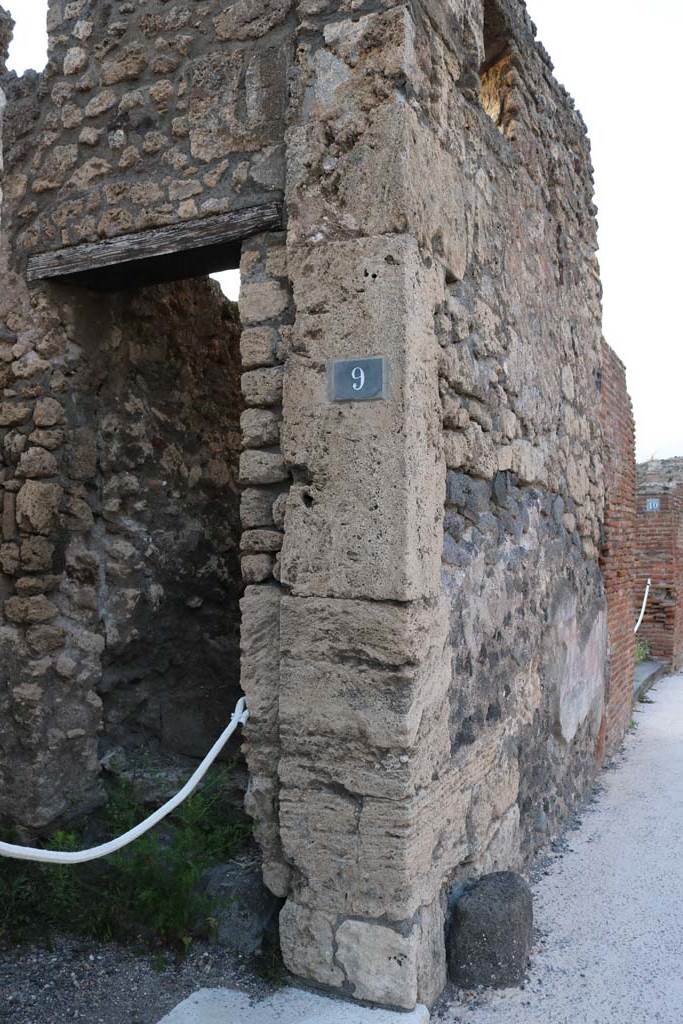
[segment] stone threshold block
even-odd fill
[[[364,1007],[344,1001],[328,999],[309,992],[293,989],[284,990],[262,1001],[255,1001],[244,993],[228,989],[203,989],[192,995],[161,1020],[158,1024],[429,1024],[430,1014],[426,1007],[420,1006],[410,1013]]]

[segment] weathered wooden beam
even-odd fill
[[[86,243],[29,256],[27,266],[27,280],[32,281],[76,276],[94,271],[186,252],[229,244],[263,231],[278,230],[282,228],[282,205],[276,201],[219,215],[187,221],[174,225],[123,235],[95,243]]]

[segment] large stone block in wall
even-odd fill
[[[432,272],[423,264],[414,238],[384,237],[291,249],[289,260],[297,309],[292,355],[286,365],[282,441],[286,462],[298,468],[287,511],[285,544],[282,555],[282,578],[294,594],[398,600],[422,598],[437,593],[441,541],[438,514],[444,495],[438,386],[438,348],[433,331],[433,309],[437,300]],[[388,376],[387,399],[368,402],[335,402],[330,399],[327,380],[331,360],[384,355]]]
[[[191,87],[188,115],[190,150],[192,156],[206,163],[238,153],[256,152],[281,141],[285,106],[287,65],[276,47],[251,54],[248,50],[216,50],[196,59],[191,66]],[[216,89],[223,92],[222,103],[216,103]]]
[[[407,10],[400,5],[392,10],[366,15],[351,23],[346,18],[324,26],[324,46],[301,58],[307,84],[302,123],[288,130],[287,195],[295,215],[290,224],[290,241],[298,243],[391,233],[412,234],[443,263],[452,277],[463,277],[472,233],[471,196],[462,173],[463,147],[459,132],[437,136],[426,122],[421,107],[433,91],[434,66],[438,65]],[[442,45],[439,49],[439,75],[443,82],[458,80],[461,65]],[[453,104],[465,104],[459,92],[445,90]],[[403,90],[409,92],[412,101],[407,102]]]
[[[283,600],[280,650],[282,658],[280,700],[280,728],[293,738],[300,720],[305,718],[312,733],[348,740],[368,741],[373,747],[413,747],[416,743],[420,724],[425,708],[434,698],[433,681],[425,670],[430,665],[426,656],[437,616],[429,603],[397,605],[378,602],[287,597]]]
[[[289,870],[283,860],[279,836],[277,775],[279,759],[278,708],[280,688],[280,644],[281,590],[275,583],[268,585],[248,586],[241,602],[242,621],[241,634],[241,685],[247,699],[250,717],[245,733],[247,761],[251,772],[245,806],[255,820],[255,834],[263,852],[263,869],[265,882],[274,893],[283,897],[287,894]]]
[[[250,712],[250,729],[256,728],[265,735],[273,736],[277,727],[277,705],[279,697],[279,649],[281,592],[278,586],[248,586],[240,603],[242,615],[241,642],[241,684],[248,701]]]
[[[442,789],[433,786],[435,767],[447,764],[450,748],[444,702],[449,680],[444,609],[429,602],[405,604],[286,596],[282,603],[280,691],[280,828],[285,858],[301,881],[283,912],[281,934],[285,961],[292,970],[320,983],[337,984],[345,978],[357,997],[411,1007],[417,998],[430,1002],[443,983],[443,920],[434,897],[441,829],[458,833],[467,808],[459,792],[445,804]],[[441,717],[444,729],[430,728]],[[433,794],[443,795],[438,809]],[[351,918],[365,918],[362,928]],[[316,949],[309,948],[315,934]]]
[[[337,916],[313,910],[290,899],[280,915],[280,935],[285,962],[291,971],[318,984],[342,988],[355,999],[411,1010],[417,1003],[432,1004],[445,985],[444,916],[438,900],[422,909],[410,923],[401,924],[356,920],[339,920]]]
[[[336,149],[317,124],[301,126],[288,132],[288,192],[301,214],[292,225],[292,238],[303,244],[324,238],[335,239],[378,234],[413,234],[422,243],[435,248],[437,257],[454,277],[463,277],[471,244],[471,218],[467,210],[467,191],[458,168],[458,152],[447,152],[436,138],[422,125],[418,113],[392,98],[371,113],[365,130],[350,149],[336,156]],[[418,183],[426,179],[430,181],[433,194],[439,200],[433,205],[427,201]],[[311,167],[310,159],[312,151],[317,158]]]

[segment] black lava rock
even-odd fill
[[[245,955],[259,955],[277,946],[278,917],[283,901],[272,895],[266,888],[263,882],[260,864],[255,860],[246,858],[210,868],[204,876],[202,887],[211,902],[211,915],[216,921],[215,941],[230,951]]]
[[[452,896],[452,907],[447,936],[449,975],[454,984],[463,988],[489,987],[500,988],[520,985],[524,979],[532,940],[533,922],[533,907],[531,889],[520,876],[512,872],[501,872],[484,876],[475,882],[459,888]]]

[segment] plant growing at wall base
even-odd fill
[[[636,643],[636,663],[639,664],[649,659],[651,655],[651,649],[649,643],[643,640],[638,640]]]
[[[203,872],[210,866],[230,859],[245,844],[250,829],[242,818],[226,809],[222,797],[225,774],[219,771],[163,824],[124,850],[104,861],[75,866],[46,865],[0,859],[0,943],[14,943],[64,932],[105,940],[141,940],[147,944],[167,946],[184,951],[196,934],[210,934],[210,905],[199,884]],[[129,829],[144,816],[144,809],[137,805],[127,784],[117,784],[112,793],[104,822],[108,839]],[[52,836],[49,849],[74,850],[87,844],[80,833],[61,831]]]

